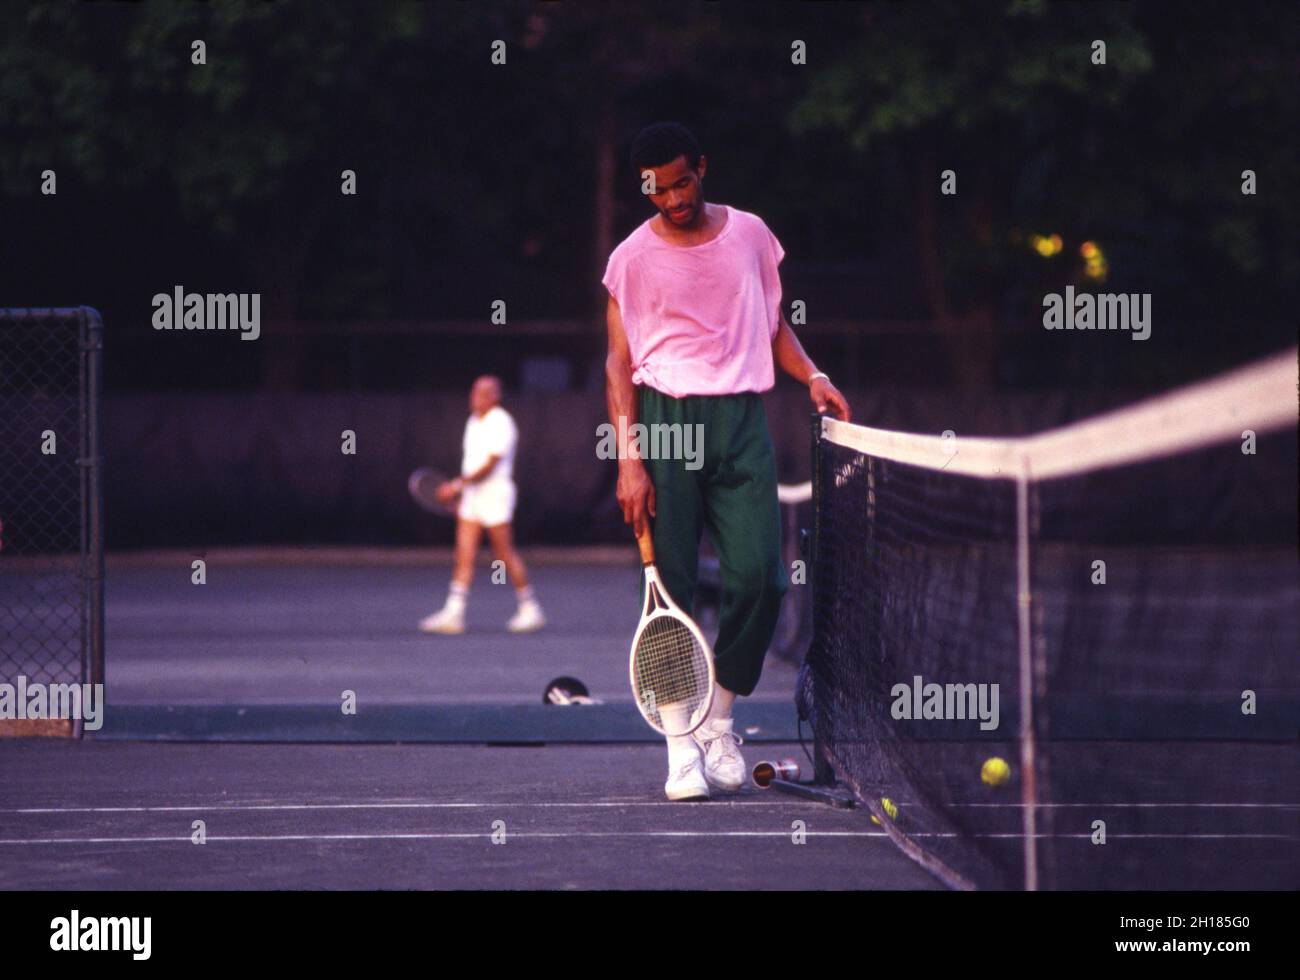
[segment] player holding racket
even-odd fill
[[[636,459],[626,441],[620,446],[617,496],[626,521],[639,532],[651,525],[655,560],[663,584],[674,602],[689,613],[694,603],[700,535],[707,528],[720,561],[723,591],[715,653],[716,686],[707,720],[692,735],[668,737],[669,777],[664,790],[671,800],[708,798],[710,788],[735,793],[744,783],[746,771],[732,717],[734,698],[753,693],[774,631],[787,581],[781,558],[775,456],[760,394],[775,385],[774,365],[807,386],[814,406],[847,421],[850,409],[842,395],[812,363],[782,315],[778,266],[785,252],[760,217],[728,206],[706,203],[701,189],[707,163],[691,133],[678,123],[659,123],[643,129],[634,142],[630,160],[651,201],[658,213],[640,226],[612,252],[602,281],[608,291],[607,402],[615,431],[627,432],[633,423],[699,426],[703,436],[702,467],[691,468],[684,459]]]
[[[466,605],[482,534],[485,529],[495,557],[503,561],[517,595],[518,609],[506,626],[511,632],[528,632],[542,628],[546,621],[528,580],[525,565],[512,543],[512,522],[517,490],[511,475],[517,440],[516,423],[501,405],[501,387],[498,378],[483,375],[474,382],[470,396],[471,415],[464,430],[462,475],[438,488],[437,498],[449,507],[459,500],[453,578],[444,608],[420,621],[421,631],[446,634],[463,634]]]

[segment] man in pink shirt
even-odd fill
[[[645,194],[658,211],[614,249],[602,280],[608,291],[607,403],[614,428],[620,435],[617,495],[626,522],[639,529],[651,522],[659,572],[671,597],[687,611],[693,608],[701,531],[707,529],[719,557],[723,591],[715,653],[717,687],[710,717],[693,736],[668,739],[669,777],[664,790],[671,800],[704,799],[712,789],[735,793],[747,774],[731,716],[735,697],[749,695],[756,687],[787,585],[781,558],[775,456],[760,394],[774,386],[776,366],[807,387],[816,410],[849,419],[847,401],[809,359],[782,314],[779,266],[785,252],[760,217],[729,206],[706,203],[701,189],[707,163],[691,133],[678,123],[660,123],[645,128],[632,145],[632,162]],[[685,458],[637,457],[626,435],[634,423],[662,425],[677,434],[671,445],[695,447]]]

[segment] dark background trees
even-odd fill
[[[625,160],[632,134],[653,118],[680,118],[697,131],[710,158],[709,196],[763,215],[787,247],[786,297],[808,303],[810,344],[851,364],[857,378],[950,382],[972,390],[1025,384],[1164,386],[1294,340],[1300,58],[1294,5],[1194,3],[935,2],[900,4],[533,4],[13,4],[0,11],[0,217],[4,227],[1,290],[8,304],[96,303],[125,356],[110,361],[109,388],[405,388],[460,383],[492,359],[509,368],[530,350],[568,356],[577,386],[600,349],[600,272],[610,247],[648,214]],[[1068,284],[1153,294],[1158,343],[1046,346],[1038,323],[1042,294]],[[271,330],[260,345],[160,344],[148,325],[150,297],[177,284],[196,291],[259,291]],[[549,342],[543,326],[523,338],[487,320],[495,299],[507,301],[510,322],[563,321]],[[1079,248],[1094,241],[1108,265],[1105,280],[1088,280]],[[1046,258],[1030,247],[1034,235],[1059,235],[1062,249]],[[58,196],[38,193],[43,169],[58,172]],[[941,171],[957,172],[957,196],[938,195]],[[359,194],[339,195],[342,170],[357,171]],[[1244,169],[1258,173],[1259,195],[1240,193]],[[207,43],[207,65],[190,64],[192,40]],[[505,41],[507,65],[490,63],[490,45]],[[794,42],[807,44],[807,65],[790,63]],[[1106,65],[1090,61],[1096,39],[1107,42]],[[352,337],[347,323],[381,325]]]

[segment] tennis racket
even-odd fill
[[[438,500],[437,493],[438,488],[447,481],[448,477],[440,471],[425,467],[421,467],[412,472],[408,480],[408,491],[415,502],[427,512],[446,517],[454,516],[453,505],[445,504]]]
[[[629,668],[632,689],[640,712],[650,726],[665,736],[685,736],[695,731],[707,717],[713,701],[715,677],[712,650],[697,625],[674,603],[661,582],[656,568],[652,536],[648,528],[638,534],[638,544],[645,572],[645,602],[641,619],[632,643]]]

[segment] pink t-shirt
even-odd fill
[[[724,205],[728,221],[715,239],[689,248],[668,243],[644,223],[613,250],[602,282],[619,305],[630,350],[634,384],[648,386],[673,397],[767,391],[775,381],[771,345],[778,329],[781,289],[778,267],[785,254],[781,244],[758,216]]]

